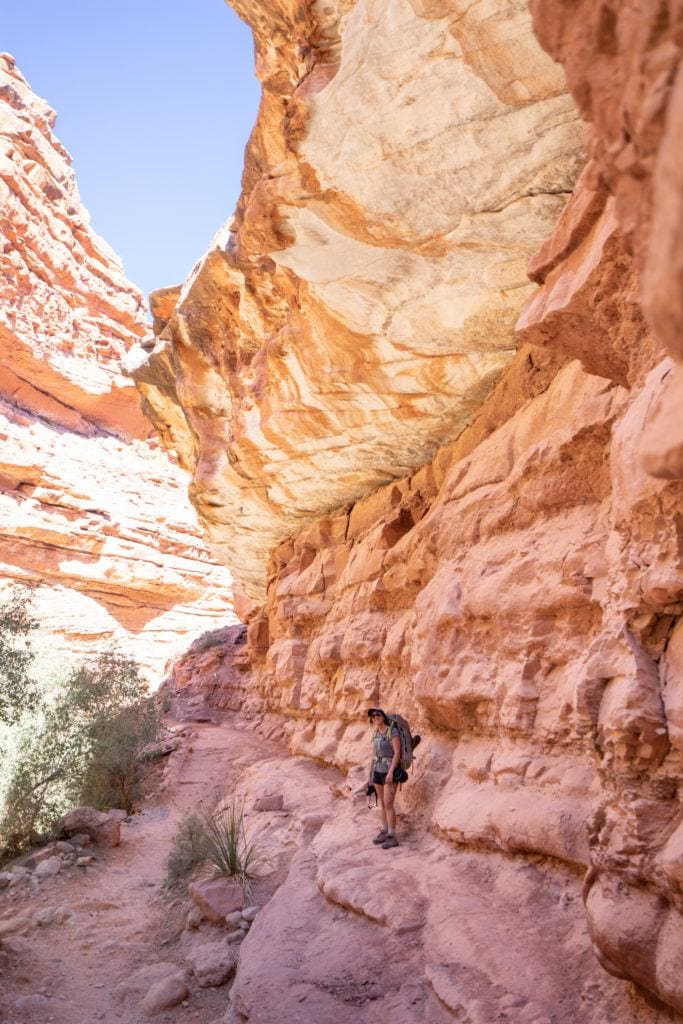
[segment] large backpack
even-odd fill
[[[409,724],[405,718],[398,714],[387,712],[387,717],[391,723],[395,726],[399,735],[401,748],[400,759],[400,766],[406,773],[412,764],[414,750],[422,738],[418,735],[412,736]]]

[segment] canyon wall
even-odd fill
[[[188,644],[188,639],[231,619],[230,573],[207,555],[186,491],[186,475],[161,447],[140,409],[138,392],[120,370],[121,357],[145,332],[146,307],[140,292],[126,280],[118,257],[92,230],[79,197],[69,156],[52,132],[56,116],[44,101],[35,96],[9,56],[0,57],[0,335],[0,578],[3,590],[14,583],[28,584],[33,590],[35,611],[50,647],[81,655],[112,640],[138,659],[151,679],[160,680],[167,659]]]
[[[683,501],[680,386],[682,308],[680,125],[682,5],[554,2],[465,4],[455,0],[340,0],[323,4],[235,0],[233,6],[253,26],[264,99],[247,155],[239,208],[182,287],[156,295],[155,346],[137,371],[146,410],[194,478],[192,496],[211,543],[242,580],[248,645],[226,650],[233,672],[209,657],[213,683],[225,679],[224,706],[239,705],[262,729],[285,729],[293,751],[348,770],[369,760],[366,707],[377,703],[406,715],[425,738],[404,801],[432,829],[462,848],[538,857],[582,873],[589,935],[603,967],[679,1013],[683,1011],[683,831],[680,806],[683,678],[683,599],[680,536]],[[567,69],[567,83],[536,42]],[[179,675],[190,681],[191,657]]]
[[[315,517],[419,466],[445,441],[458,436],[515,352],[515,317],[534,288],[525,273],[526,262],[554,224],[583,160],[583,130],[559,70],[534,41],[525,5],[493,5],[491,17],[473,11],[463,18],[407,1],[300,3],[235,3],[236,10],[253,26],[263,99],[247,152],[242,195],[234,222],[220,231],[182,289],[153,297],[158,341],[138,379],[153,420],[193,473],[192,497],[213,549],[231,566],[252,599],[263,600],[265,562],[274,545]]]

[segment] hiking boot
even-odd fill
[[[372,841],[376,845],[380,845],[384,843],[388,838],[388,833],[382,829]]]
[[[398,847],[399,843],[395,835],[388,835],[385,840],[382,844],[381,849],[388,849]]]

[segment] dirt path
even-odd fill
[[[202,802],[210,804],[215,794],[225,792],[232,779],[231,764],[238,759],[244,765],[270,746],[253,734],[227,725],[194,724],[195,736],[173,755],[167,791],[146,803],[141,813],[122,825],[122,845],[113,849],[93,849],[98,859],[92,867],[65,869],[56,877],[0,892],[0,917],[33,916],[41,910],[63,908],[73,915],[63,923],[35,926],[9,943],[13,952],[0,961],[0,1022],[52,1021],[56,1024],[89,1024],[96,1021],[122,1021],[134,1024],[138,1016],[114,1000],[111,990],[133,971],[146,964],[166,960],[182,960],[172,947],[182,925],[180,910],[169,911],[159,896],[171,840],[179,820]],[[185,1005],[163,1013],[157,1020],[190,1020],[199,1024],[216,1019],[225,1009],[226,994],[214,989],[197,989]]]
[[[33,925],[12,940],[13,952],[0,955],[0,1024],[93,1024],[98,1021],[145,1024],[138,1002],[121,1004],[114,988],[140,968],[165,962],[186,968],[188,955],[204,942],[226,950],[227,929],[204,923],[186,930],[184,906],[170,907],[159,897],[171,838],[182,815],[234,789],[247,808],[249,831],[262,856],[254,900],[261,908],[242,942],[234,981],[216,988],[202,988],[190,977],[188,998],[153,1020],[211,1024],[469,1024],[671,1024],[676,1015],[647,1005],[632,987],[607,975],[596,962],[587,933],[578,873],[539,858],[460,849],[425,830],[416,815],[399,813],[400,846],[387,851],[371,844],[378,820],[356,793],[366,769],[352,770],[348,780],[240,727],[236,718],[233,723],[192,725],[197,734],[170,758],[165,791],[125,825],[121,847],[99,851],[95,867],[65,869],[57,877],[0,892],[0,920],[62,907],[72,915],[63,924]]]

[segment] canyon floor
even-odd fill
[[[115,987],[148,964],[175,963],[182,970],[196,946],[223,940],[226,931],[206,922],[193,929],[184,928],[189,903],[164,901],[161,890],[171,839],[182,816],[230,791],[245,799],[249,831],[259,844],[262,863],[252,898],[260,910],[241,947],[238,971],[231,986],[200,988],[190,976],[188,998],[156,1016],[156,1020],[266,1024],[383,1024],[445,1024],[454,1020],[468,1024],[652,1024],[680,1019],[667,1010],[648,1006],[631,986],[605,974],[595,960],[587,937],[578,875],[544,860],[462,851],[423,830],[415,814],[400,821],[401,846],[387,852],[371,845],[377,817],[356,794],[364,769],[348,779],[305,758],[292,758],[283,747],[229,720],[192,723],[193,734],[170,756],[165,790],[149,798],[140,813],[124,824],[120,847],[94,850],[98,860],[86,869],[72,868],[36,883],[24,883],[0,894],[0,920],[22,917],[32,920],[45,908],[63,908],[71,914],[62,923],[32,924],[16,935],[0,955],[0,1022],[7,1024],[41,1021],[68,1024],[115,1021],[133,1024],[146,1019],[137,999],[117,999]],[[276,812],[252,810],[259,796],[282,793],[285,808]]]

